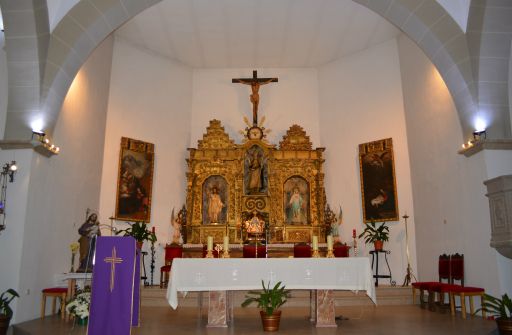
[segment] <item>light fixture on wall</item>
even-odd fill
[[[53,143],[51,143],[49,139],[46,137],[46,133],[42,131],[32,131],[32,136],[31,140],[36,142],[38,145],[34,147],[34,150],[41,154],[42,154],[48,157],[58,154],[60,152],[60,148]]]
[[[4,164],[0,173],[0,186],[1,190],[0,197],[0,232],[6,229],[6,225],[5,221],[6,217],[6,198],[7,186],[8,182],[10,183],[14,182],[14,177],[18,169],[18,168],[14,160],[9,163]]]
[[[477,142],[486,139],[486,131],[485,129],[483,130],[476,130],[473,132],[473,136],[474,142]]]

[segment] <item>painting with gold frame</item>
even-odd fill
[[[121,140],[117,186],[115,218],[119,220],[150,222],[154,159],[154,144],[149,143],[138,140],[122,137]]]
[[[361,186],[363,214],[363,222],[378,221],[398,221],[398,209],[394,160],[392,138],[365,143],[359,145],[359,155]]]

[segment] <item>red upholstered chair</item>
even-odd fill
[[[183,250],[182,246],[176,245],[166,245],[165,250],[165,265],[161,267],[160,282],[160,288],[168,287],[167,286],[169,279],[169,274],[171,269],[173,258],[182,258]]]
[[[455,316],[455,296],[460,296],[462,318],[466,320],[466,312],[465,297],[469,297],[470,305],[470,315],[474,315],[474,309],[473,296],[480,296],[480,301],[482,305],[485,292],[483,288],[472,287],[468,287],[456,285],[449,285],[451,287],[445,288],[448,292],[450,297],[450,306],[451,314]],[[485,320],[486,316],[486,313],[484,309],[482,309],[482,316]]]
[[[266,258],[266,249],[264,245],[258,245],[257,247],[254,245],[244,245],[243,248],[243,258]]]
[[[450,282],[451,284],[455,284],[455,280],[460,281],[460,285],[464,287],[464,256],[465,255],[456,253],[456,254],[451,255],[450,262]]]
[[[345,244],[339,243],[337,243],[333,245],[333,252],[335,257],[349,257],[349,252],[350,246],[348,246]]]
[[[46,297],[53,297],[52,304],[52,314],[56,314],[56,301],[58,297],[59,299],[60,306],[59,310],[62,318],[64,319],[65,315],[65,305],[67,294],[67,288],[63,287],[56,287],[52,288],[46,288],[42,290],[41,311],[41,318],[45,318],[46,304]]]
[[[442,280],[447,279],[449,283],[450,273],[450,265],[449,261],[451,256],[444,254],[439,256],[438,263],[438,271],[439,281],[422,282],[418,282],[412,283],[413,304],[415,304],[416,292],[417,288],[420,292],[420,304],[424,305],[425,302],[424,297],[424,292],[427,291],[429,292],[429,305],[432,305],[434,301],[434,289],[438,287],[443,285]]]
[[[304,243],[294,244],[294,257],[297,258],[307,258],[311,257],[312,253],[312,249],[310,245]]]

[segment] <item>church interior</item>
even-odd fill
[[[269,257],[290,257],[295,244],[319,245],[324,258],[332,236],[348,248],[347,256],[372,259],[374,248],[360,237],[370,221],[385,222],[390,234],[384,246],[390,277],[379,284],[400,287],[405,277],[414,281],[438,281],[439,255],[464,254],[464,283],[494,296],[512,293],[512,2],[496,0],[285,0],[281,1],[91,0],[0,0],[0,163],[3,167],[0,218],[0,293],[12,287],[21,295],[12,302],[14,325],[40,318],[41,290],[62,284],[59,275],[70,271],[70,244],[79,240],[79,229],[94,212],[102,236],[110,236],[141,220],[156,237],[155,243],[143,243],[146,282],[158,287],[168,245],[180,245],[186,258],[199,257],[208,243],[232,247],[232,258],[240,257],[244,244],[264,245]],[[144,155],[138,150],[131,163],[122,153],[143,145],[152,176],[144,180],[144,213],[135,217],[123,200],[123,168]],[[391,179],[371,195],[364,187],[362,147],[384,142],[391,151]],[[174,311],[176,324],[188,326],[178,315],[195,322],[196,314],[166,306],[163,316]],[[380,322],[392,311],[413,318],[405,305],[380,312],[375,318]],[[450,316],[424,310],[442,329]],[[375,214],[390,197],[392,214]],[[463,329],[480,326],[472,319],[458,324]],[[370,165],[385,166],[384,155],[374,157]],[[357,320],[358,309],[350,306],[347,314]],[[142,318],[158,321],[143,307]],[[381,254],[381,271],[386,271]]]

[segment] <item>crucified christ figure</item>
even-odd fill
[[[253,106],[253,125],[257,127],[258,120],[257,116],[259,101],[259,90],[260,86],[273,82],[278,82],[278,78],[257,78],[257,71],[254,69],[252,78],[236,78],[232,79],[232,83],[239,83],[251,86],[252,93],[250,96],[250,100]]]

